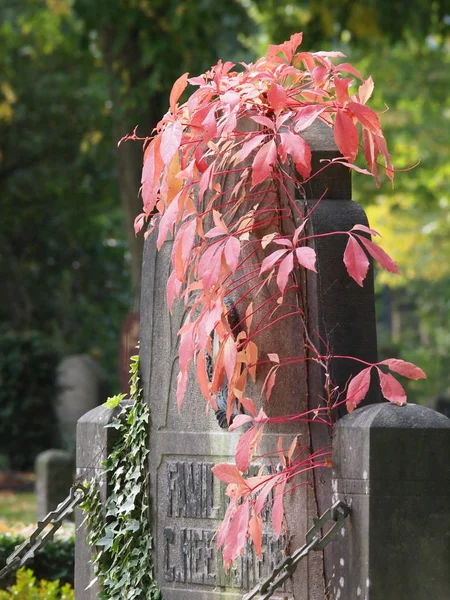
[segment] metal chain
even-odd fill
[[[0,580],[9,573],[18,569],[26,563],[29,559],[34,557],[35,553],[53,539],[55,533],[60,527],[67,516],[72,513],[76,506],[80,504],[85,498],[86,494],[86,489],[79,483],[73,485],[67,498],[62,502],[42,520],[37,522],[36,528],[29,537],[22,544],[18,545],[10,556],[6,560],[6,565],[0,572]]]
[[[337,536],[350,512],[350,508],[342,501],[337,501],[320,517],[314,520],[314,524],[306,534],[306,543],[291,555],[287,557],[275,567],[270,576],[260,583],[251,591],[244,596],[242,600],[251,600],[259,596],[259,600],[268,600],[283,583],[292,576],[297,567],[299,562],[304,558],[312,551],[319,551],[326,547],[329,542]],[[321,535],[321,530],[328,521],[332,521],[334,523],[324,536]]]

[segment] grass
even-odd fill
[[[36,497],[34,492],[24,492],[0,491],[0,532],[18,524],[28,524],[36,522]]]

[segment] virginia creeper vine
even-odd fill
[[[417,366],[394,358],[375,364],[364,363],[364,369],[341,391],[332,382],[329,365],[332,360],[351,360],[351,356],[334,357],[316,348],[307,330],[301,281],[306,270],[316,272],[316,255],[311,243],[321,235],[308,232],[308,220],[317,206],[308,208],[303,187],[312,179],[311,152],[303,133],[316,121],[332,129],[341,156],[323,163],[320,171],[336,163],[372,177],[379,184],[380,157],[388,178],[393,181],[394,171],[378,116],[367,104],[374,86],[371,76],[366,79],[350,64],[332,62],[344,56],[339,52],[299,52],[302,34],[296,34],[283,44],[269,47],[267,56],[252,64],[219,63],[199,77],[180,76],[170,93],[170,107],[150,137],[139,138],[135,132],[124,139],[143,140],[144,160],[142,179],[143,212],[135,221],[136,234],[149,221],[146,236],[156,227],[158,249],[172,235],[172,270],[167,283],[167,302],[170,310],[176,297],[184,302],[188,314],[179,332],[179,368],[177,398],[181,408],[191,367],[194,363],[198,383],[207,403],[216,411],[218,394],[226,380],[228,387],[226,416],[231,430],[246,426],[236,450],[236,464],[217,464],[214,474],[227,485],[227,493],[231,500],[216,539],[227,567],[238,557],[250,535],[259,556],[262,550],[262,509],[271,502],[274,534],[279,537],[283,521],[283,496],[299,473],[331,464],[328,448],[312,453],[295,438],[289,448],[283,448],[281,440],[275,452],[281,467],[272,474],[245,476],[251,461],[257,455],[265,425],[281,421],[317,421],[331,426],[333,410],[344,402],[349,412],[363,400],[368,390],[373,369],[377,373],[383,397],[399,405],[406,403],[405,391],[392,373],[415,379],[426,376]],[[326,389],[321,407],[312,411],[269,418],[264,409],[285,366],[314,359],[324,369]],[[347,237],[343,260],[349,276],[361,287],[369,269],[369,255],[384,269],[398,274],[396,263],[370,238],[379,234],[365,225],[356,225],[350,230],[321,234]],[[295,318],[300,322],[308,352],[305,356],[282,356],[273,351],[260,356],[260,338],[271,328],[275,333],[282,322]],[[257,395],[252,397],[246,390],[260,372],[266,373]],[[229,325],[230,299],[241,316],[239,325]],[[185,103],[178,102],[189,83],[197,88]],[[361,146],[367,169],[354,165]],[[207,356],[214,356],[212,377],[207,375]]]

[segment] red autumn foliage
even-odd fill
[[[287,452],[279,445],[274,454],[281,469],[251,477],[245,474],[258,452],[266,424],[283,419],[269,418],[261,407],[257,415],[257,403],[267,402],[285,366],[297,360],[315,360],[326,369],[327,395],[322,408],[290,416],[285,419],[330,424],[332,410],[344,401],[350,413],[367,395],[374,372],[384,398],[398,405],[406,403],[406,395],[400,383],[388,371],[414,380],[426,376],[417,366],[394,358],[368,365],[350,380],[346,390],[335,391],[328,367],[333,358],[352,360],[348,357],[322,356],[310,343],[311,357],[284,357],[272,352],[260,357],[257,335],[293,314],[302,318],[301,302],[288,313],[276,313],[293,289],[298,293],[297,274],[302,269],[316,271],[316,253],[310,245],[318,236],[304,233],[309,214],[302,213],[292,188],[299,189],[311,178],[311,151],[302,133],[317,120],[334,130],[335,141],[342,157],[330,161],[375,178],[379,184],[380,157],[384,160],[386,175],[393,181],[394,171],[378,116],[367,104],[374,86],[371,78],[364,79],[350,63],[334,64],[341,52],[299,52],[303,34],[296,34],[279,46],[270,46],[266,57],[235,70],[235,64],[220,62],[200,77],[181,76],[174,84],[169,101],[169,108],[150,138],[144,138],[144,160],[142,178],[143,213],[135,219],[136,233],[149,221],[147,233],[158,227],[157,248],[172,236],[172,271],[166,284],[169,310],[177,298],[185,302],[187,316],[179,332],[179,369],[177,399],[181,408],[191,365],[196,362],[196,377],[205,400],[216,410],[218,393],[226,379],[228,385],[227,418],[229,423],[237,405],[248,413],[235,416],[230,430],[246,427],[236,448],[236,464],[217,464],[212,471],[226,486],[230,500],[223,523],[217,534],[217,545],[222,548],[225,567],[229,566],[241,553],[250,537],[259,556],[262,550],[262,510],[269,506],[276,538],[281,534],[284,517],[283,498],[292,480],[306,470],[331,466],[328,449],[311,454],[294,439]],[[362,287],[372,258],[384,269],[398,274],[396,263],[368,237],[379,233],[361,224],[348,231],[336,231],[325,235],[348,236],[343,260],[349,276]],[[237,301],[245,316],[237,328],[227,319],[230,307],[224,299],[245,284],[256,297],[262,286],[276,280],[276,292],[257,306],[247,293]],[[247,379],[254,382],[261,366],[268,366],[258,400],[246,394]],[[280,188],[288,199],[290,215],[279,215],[271,199]],[[290,236],[281,227],[282,220],[295,214],[300,224]],[[208,377],[206,354],[212,355],[211,335],[215,337],[213,373]],[[258,264],[248,262],[257,250],[271,249]],[[367,170],[353,164],[362,146]],[[196,88],[187,101],[179,103],[188,83]],[[224,175],[235,175],[231,189],[224,189]],[[139,139],[134,133],[128,139]]]

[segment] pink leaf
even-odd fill
[[[249,512],[249,500],[247,499],[238,507],[231,521],[227,536],[226,537],[223,550],[223,558],[225,571],[230,566],[235,559],[241,554],[244,548],[248,532]]]
[[[260,274],[261,274],[268,270],[272,268],[275,264],[287,251],[286,249],[281,249],[283,250],[279,250],[275,251],[264,259],[261,266]]]
[[[258,495],[258,497],[254,506],[254,511],[256,515],[259,515],[265,507],[266,501],[273,488],[279,481],[279,476],[274,476],[265,483]]]
[[[168,279],[166,291],[168,307],[170,312],[172,311],[172,307],[174,300],[179,294],[182,286],[182,282],[177,279],[175,271],[172,271]]]
[[[250,117],[253,121],[266,127],[273,131],[275,129],[273,121],[269,118],[261,115],[255,115],[257,116],[252,116]]]
[[[273,503],[272,512],[272,522],[274,533],[275,539],[278,539],[281,533],[281,529],[284,516],[284,512],[283,501],[284,491],[286,484],[286,477],[284,477],[281,483],[277,486],[275,499]]]
[[[358,285],[363,286],[363,281],[367,274],[370,263],[364,251],[355,239],[350,235],[348,241],[343,259],[349,275],[353,278]]]
[[[295,246],[297,243],[300,235],[303,231],[305,227],[308,220],[307,218],[306,218],[299,227],[295,229],[294,235],[293,237],[292,244]]]
[[[356,407],[366,396],[370,386],[370,375],[372,366],[364,369],[350,381],[347,391],[346,404],[347,410],[350,414]]]
[[[351,102],[346,106],[351,112],[356,117],[363,127],[369,130],[376,135],[382,135],[382,132],[378,116],[371,108],[362,104],[355,102]]]
[[[262,518],[257,515],[253,515],[249,522],[249,533],[252,539],[254,545],[255,551],[258,557],[261,558],[262,554]]]
[[[370,235],[376,236],[380,236],[380,234],[375,230],[362,224],[356,224],[356,225],[352,227],[351,231],[362,231]]]
[[[245,481],[240,472],[235,465],[226,463],[219,463],[212,468],[212,471],[219,480],[224,483],[235,483],[239,485],[246,485]]]
[[[338,65],[334,68],[338,71],[342,71],[350,73],[356,77],[361,80],[363,79],[361,75],[351,64],[347,63],[342,63]]]
[[[201,278],[205,290],[209,289],[217,283],[221,269],[221,259],[223,251],[223,243],[218,243],[211,246],[203,253],[198,265],[198,273]]]
[[[232,273],[234,273],[238,265],[241,247],[239,240],[235,237],[231,236],[228,240],[225,245],[224,251],[225,259]]]
[[[343,156],[347,158],[350,163],[353,163],[358,153],[358,141],[359,137],[358,132],[351,118],[342,110],[338,110],[336,115],[334,137],[339,150]]]
[[[252,188],[261,183],[270,176],[272,169],[272,165],[276,164],[277,156],[276,145],[273,139],[261,147],[255,157],[252,166]]]
[[[369,253],[380,265],[384,269],[390,272],[395,274],[399,274],[400,272],[394,260],[380,247],[371,241],[366,238],[362,236],[358,236],[358,238],[363,244]]]
[[[174,114],[176,109],[176,105],[181,95],[187,86],[188,74],[189,73],[185,73],[177,79],[173,85],[170,95],[169,103],[170,105],[170,111]]]
[[[407,400],[405,391],[399,382],[390,374],[384,374],[381,370],[377,368],[380,380],[380,385],[383,396],[392,403],[400,406],[405,404]]]
[[[289,275],[293,269],[293,254],[294,253],[290,252],[280,263],[277,275],[277,284],[281,293],[283,294],[286,287],[288,281]]]
[[[388,366],[390,370],[395,372],[407,378],[417,380],[417,379],[426,378],[424,371],[412,363],[398,359],[391,358],[383,361],[378,364],[384,364]]]
[[[177,121],[173,123],[169,123],[162,133],[160,153],[163,161],[166,166],[170,165],[175,154],[178,150],[180,146],[183,132],[183,127],[180,122]]]
[[[237,354],[237,349],[236,342],[230,334],[224,345],[224,363],[225,369],[229,382],[231,382],[236,364]]]
[[[171,233],[173,232],[173,228],[177,220],[179,212],[179,202],[182,192],[181,190],[174,198],[162,217],[159,224],[157,244],[158,251],[166,239],[169,232]]]
[[[326,107],[318,105],[309,105],[299,109],[295,118],[295,124],[294,128],[296,132],[302,131],[310,127],[320,114],[325,111]]]
[[[309,146],[303,138],[298,134],[287,132],[280,134],[282,149],[292,156],[297,170],[304,179],[308,178],[311,172],[311,151]]]
[[[253,442],[255,437],[258,433],[258,427],[252,427],[242,435],[239,440],[236,451],[235,456],[235,460],[237,468],[242,472],[246,471],[249,465],[253,446]]]
[[[180,371],[177,378],[177,402],[178,410],[180,410],[186,391],[188,379],[188,373]]]
[[[262,135],[257,135],[251,138],[249,141],[245,142],[240,150],[236,155],[236,164],[245,160],[254,149],[258,147],[267,136],[266,134],[260,134]]]
[[[234,417],[233,422],[230,426],[229,429],[230,432],[233,431],[238,428],[247,423],[252,422],[254,420],[253,416],[243,414],[239,414]]]
[[[274,83],[270,88],[267,95],[268,100],[270,104],[274,111],[279,111],[286,107],[287,103],[287,95],[286,91],[283,87],[276,83]]]
[[[303,267],[312,271],[316,272],[315,264],[316,258],[316,254],[314,249],[306,246],[301,246],[303,247],[296,248],[295,252],[298,261]]]

